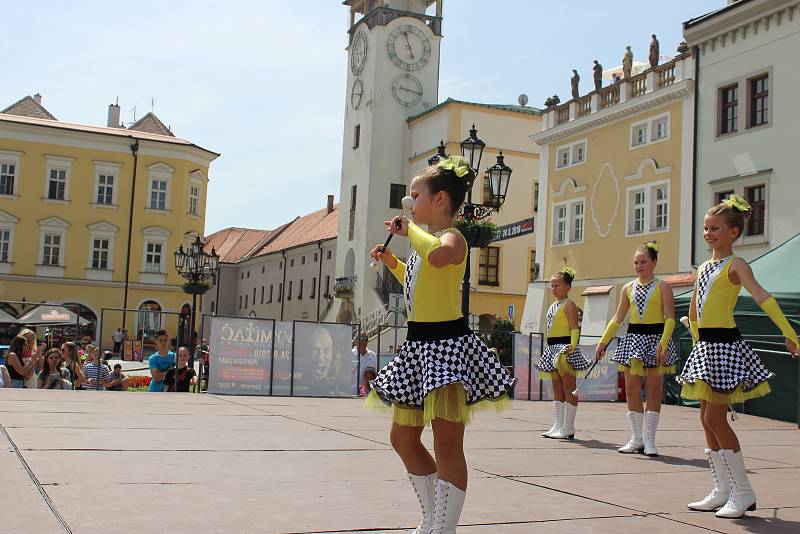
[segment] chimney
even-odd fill
[[[42,101],[42,95],[38,93],[36,93],[33,97],[33,98],[36,103],[41,105]]]
[[[117,100],[117,103],[108,106],[108,111],[107,126],[114,128],[120,128],[120,107]]]
[[[329,214],[333,212],[334,199],[334,195],[330,194],[328,195],[327,196],[327,213]]]

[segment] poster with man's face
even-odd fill
[[[351,341],[352,329],[349,325],[302,323],[295,323],[294,353],[293,394],[299,396],[340,397],[349,397],[352,393],[352,360]]]

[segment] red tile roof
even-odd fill
[[[612,285],[607,285],[603,286],[591,286],[586,288],[581,294],[583,296],[593,295],[608,294],[613,290],[614,286]]]
[[[663,278],[663,281],[672,287],[676,287],[691,286],[695,284],[696,278],[696,273],[685,273],[687,274],[682,274],[667,276]]]
[[[205,238],[205,250],[209,253],[213,247],[219,255],[221,263],[236,263],[258,256],[262,256],[314,242],[336,238],[338,229],[338,211],[339,205],[335,204],[331,213],[328,213],[326,208],[298,218],[273,230],[262,230],[239,228],[234,227],[221,230]]]
[[[51,113],[32,97],[28,95],[3,110],[0,113],[5,113],[11,115],[37,118],[51,120],[58,120]],[[37,98],[41,99],[41,96],[37,94]]]

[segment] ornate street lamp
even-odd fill
[[[448,157],[445,151],[446,148],[443,141],[441,139],[440,144],[437,148],[437,152],[435,155],[428,159],[428,166],[436,165],[439,161]]]
[[[198,233],[186,251],[181,244],[178,250],[174,253],[175,269],[186,281],[182,286],[185,292],[192,295],[192,302],[189,338],[190,360],[188,365],[193,366],[194,362],[196,340],[194,336],[196,317],[196,303],[197,295],[202,295],[209,289],[209,285],[203,282],[212,278],[217,279],[219,264],[219,256],[213,247],[210,254],[205,252],[203,243]]]

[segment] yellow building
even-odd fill
[[[196,235],[203,235],[209,165],[219,155],[176,136],[151,112],[128,128],[119,125],[119,105],[109,105],[108,127],[97,127],[60,122],[41,105],[41,95],[24,98],[0,112],[0,301],[51,302],[80,305],[81,314],[99,324],[103,308],[126,308],[141,311],[127,314],[123,325],[122,312],[104,312],[105,327],[95,323],[94,334],[105,347],[111,345],[111,335],[119,326],[127,329],[133,339],[143,329],[148,336],[158,327],[166,327],[172,336],[178,336],[179,324],[177,314],[187,313],[191,297],[183,293],[173,263],[173,252]],[[27,306],[8,302],[3,308],[18,315]]]
[[[486,170],[497,162],[497,156],[502,152],[506,164],[513,169],[506,200],[498,212],[492,213],[489,219],[500,227],[501,233],[488,247],[472,249],[470,261],[470,314],[480,319],[478,327],[483,330],[489,330],[496,319],[507,319],[510,314],[519,329],[528,284],[533,280],[535,240],[534,231],[538,199],[539,146],[529,139],[530,131],[539,127],[542,122],[542,110],[528,106],[475,103],[448,99],[442,103],[408,119],[408,176],[412,176],[428,165],[428,158],[437,154],[437,145],[443,141],[446,154],[460,154],[460,141],[467,137],[473,124],[478,130],[478,137],[486,143],[479,169],[479,177],[473,185],[472,198],[473,203],[490,204],[490,190]]]
[[[541,148],[539,205],[547,208],[540,213],[537,228],[537,261],[540,265],[539,278],[529,286],[522,326],[524,331],[543,332],[543,316],[552,299],[548,286],[549,277],[566,263],[578,271],[571,295],[584,310],[583,335],[599,335],[616,306],[619,288],[634,276],[632,258],[635,249],[645,241],[657,240],[662,246],[656,274],[671,283],[684,284],[691,280],[692,171],[694,72],[692,54],[685,53],[666,63],[546,110],[542,130],[530,136]]]

